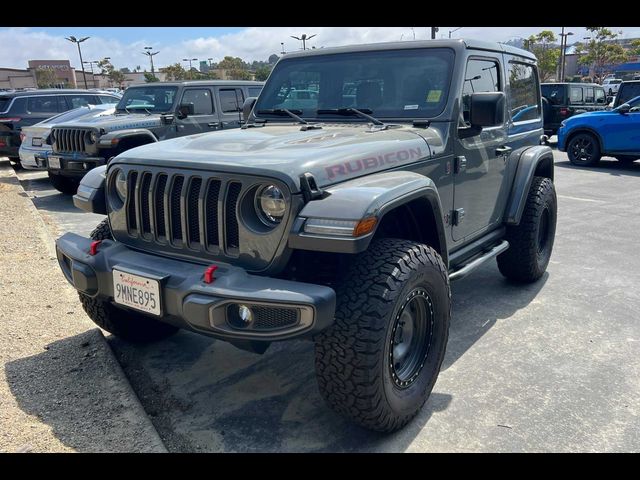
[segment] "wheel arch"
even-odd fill
[[[594,129],[586,126],[582,126],[570,132],[567,136],[565,143],[565,150],[569,151],[568,150],[569,144],[574,137],[579,134],[589,134],[593,136],[597,139],[601,153],[605,153],[604,143],[602,138],[600,134]]]

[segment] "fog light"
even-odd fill
[[[238,312],[239,317],[245,325],[248,325],[252,323],[253,319],[253,314],[250,308],[245,305],[239,305]]]

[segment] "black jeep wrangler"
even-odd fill
[[[87,239],[69,232],[57,240],[57,256],[64,275],[79,292],[84,310],[100,327],[135,343],[163,338],[183,328],[233,343],[242,348],[262,353],[271,342],[301,337],[314,341],[319,388],[330,407],[367,428],[389,432],[403,427],[418,413],[434,386],[445,354],[451,311],[450,281],[461,278],[494,257],[502,274],[515,282],[535,282],[545,273],[554,242],[557,209],[552,150],[539,144],[543,136],[541,96],[535,57],[529,52],[496,43],[455,40],[432,40],[309,50],[284,56],[276,65],[259,98],[245,101],[246,122],[242,129],[193,135],[130,149],[85,176],[73,201],[81,209],[109,215]]]

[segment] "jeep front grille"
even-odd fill
[[[54,137],[53,150],[57,153],[71,153],[75,152],[86,153],[86,139],[89,137],[91,130],[84,128],[61,128],[53,128]]]

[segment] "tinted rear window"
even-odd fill
[[[4,97],[0,97],[0,112],[2,112],[6,111],[11,101],[11,98]]]
[[[542,96],[546,98],[551,104],[556,105],[566,104],[566,85],[555,85],[551,84],[547,85],[541,85],[541,90]]]
[[[623,84],[620,88],[620,90],[616,99],[616,104],[619,105],[628,101],[637,96],[640,96],[640,83],[630,83],[628,84]]]

